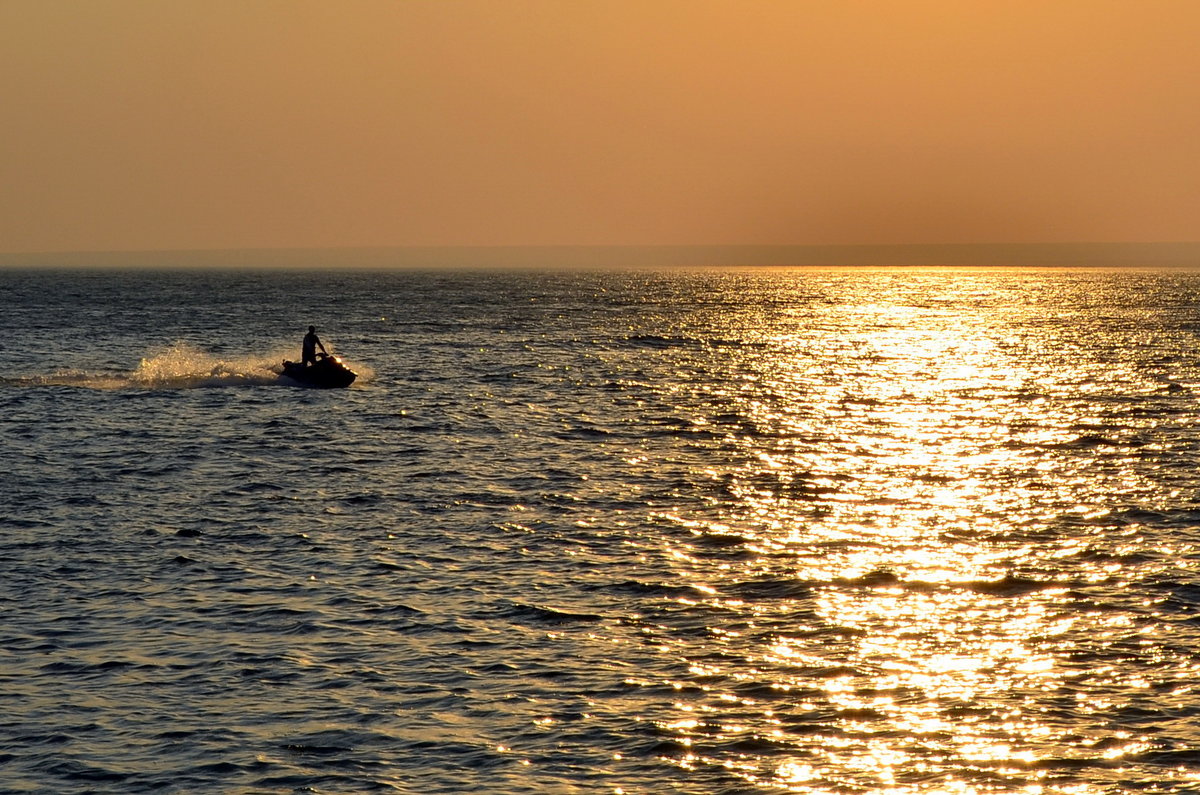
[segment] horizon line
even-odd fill
[[[1097,242],[1041,243],[893,243],[793,244],[498,244],[402,245],[380,246],[153,248],[0,252],[0,267],[229,267],[296,268],[329,267],[374,269],[436,267],[567,267],[856,266],[1071,266],[1200,265],[1200,241],[1143,241]],[[258,262],[234,262],[238,258],[252,258]]]

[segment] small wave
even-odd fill
[[[693,542],[696,546],[714,549],[721,549],[735,547],[740,547],[754,543],[755,539],[751,537],[735,533],[715,533],[695,533]]]
[[[1141,754],[1136,755],[1132,758],[1145,763],[1170,766],[1189,767],[1193,768],[1200,765],[1200,749],[1190,748],[1165,748],[1152,750]]]
[[[113,784],[127,780],[131,774],[68,759],[54,762],[41,768],[41,772],[68,780],[74,783],[79,782]]]
[[[1200,507],[1187,507],[1176,509],[1167,509],[1160,511],[1138,508],[1134,508],[1111,512],[1104,517],[1122,525],[1143,524],[1158,527],[1194,527],[1200,525]]]
[[[1083,434],[1072,440],[1050,446],[1065,449],[1088,449],[1102,447],[1141,447],[1141,443],[1135,440],[1121,440],[1098,434]]]
[[[629,342],[639,345],[655,348],[690,347],[697,347],[702,345],[702,341],[694,338],[686,337],[678,337],[648,334],[635,334],[626,338]]]
[[[718,338],[720,337],[705,338],[682,335],[633,334],[624,338],[626,342],[641,346],[664,349],[671,348],[749,348],[760,349],[766,347],[766,343],[758,341]]]
[[[833,582],[841,586],[872,588],[882,587],[886,588],[900,585],[902,581],[899,576],[889,569],[877,569],[855,578],[837,578]]]
[[[1051,580],[1040,580],[1035,578],[1023,577],[1009,574],[998,580],[980,580],[961,583],[960,586],[976,593],[997,596],[1018,596],[1041,591],[1068,588],[1068,584]]]
[[[1018,596],[1045,590],[1063,589],[1071,587],[1069,583],[1053,580],[1042,580],[1009,574],[997,580],[978,580],[935,582],[903,579],[894,572],[887,569],[878,569],[858,577],[833,579],[832,584],[843,587],[871,589],[880,588],[888,589],[897,588],[915,592],[935,592],[950,589],[962,589],[983,595],[1000,596]]]
[[[758,579],[745,581],[733,584],[725,589],[732,595],[745,600],[760,601],[802,599],[812,597],[812,590],[810,581],[788,578],[765,577]]]
[[[515,602],[509,602],[501,612],[506,617],[521,623],[529,622],[550,625],[597,622],[603,619],[601,615],[589,613],[576,613],[540,606]]]
[[[682,585],[629,579],[622,582],[587,585],[583,586],[584,590],[607,590],[615,592],[671,598],[694,598],[704,593],[693,585]]]

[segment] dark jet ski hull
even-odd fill
[[[325,389],[350,387],[358,375],[348,368],[335,356],[330,355],[319,358],[316,363],[306,367],[301,363],[284,360],[282,378],[302,386]]]

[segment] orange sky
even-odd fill
[[[0,9],[0,251],[426,245],[934,243],[1199,240],[1200,231],[1200,2],[1193,0],[342,0],[2,0]]]

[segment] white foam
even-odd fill
[[[249,354],[231,358],[218,357],[199,350],[183,342],[177,342],[169,348],[141,360],[139,366],[129,377],[130,385],[166,388],[185,388],[197,386],[215,386],[260,385],[274,383],[281,369],[282,354],[263,355]]]
[[[273,351],[269,354],[249,353],[226,357],[207,353],[185,342],[176,342],[169,347],[151,352],[141,360],[133,371],[124,373],[66,369],[47,374],[0,378],[0,385],[33,387],[38,386],[67,386],[103,390],[132,388],[149,389],[184,389],[204,387],[278,385],[284,359],[295,357],[296,352],[290,348]],[[346,363],[359,374],[360,383],[374,375],[370,367]]]

